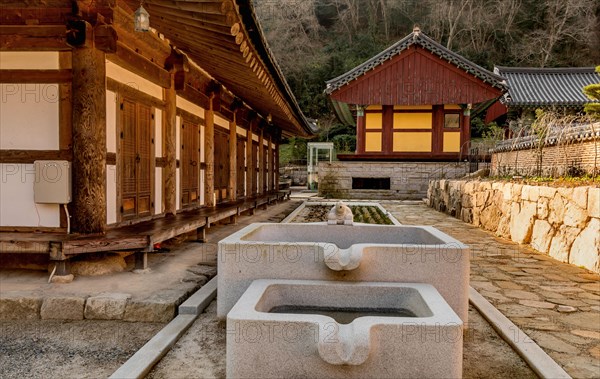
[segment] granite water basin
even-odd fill
[[[324,223],[284,224],[258,223],[252,224],[220,241],[218,249],[218,285],[219,291],[217,313],[222,320],[253,281],[257,279],[283,279],[411,283],[427,283],[434,286],[463,321],[467,323],[469,266],[469,250],[467,246],[431,226],[369,225],[365,224],[343,225],[328,225]]]
[[[342,282],[299,280],[256,280],[248,288],[227,316],[227,377],[243,378],[276,377],[312,378],[317,377],[340,378],[394,378],[403,377],[458,378],[462,373],[462,321],[432,285],[409,283],[355,282]]]

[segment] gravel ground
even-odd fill
[[[167,355],[160,361],[147,378],[154,379],[188,379],[225,378],[225,340],[226,336],[225,325],[216,320],[216,302],[212,302],[207,309]],[[463,377],[467,379],[472,378],[493,378],[497,379],[528,378],[538,378],[529,367],[491,327],[476,310],[469,308],[469,326],[464,339]]]
[[[0,378],[95,378],[108,377],[165,325],[157,323],[133,323],[117,321],[59,321],[36,320],[32,321],[0,321]]]

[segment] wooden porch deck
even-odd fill
[[[289,197],[288,191],[278,191],[272,193],[229,203],[220,204],[211,208],[202,208],[181,212],[174,216],[167,216],[135,224],[108,230],[105,235],[87,235],[47,233],[0,232],[0,253],[25,254],[48,254],[51,260],[63,262],[76,255],[91,253],[111,251],[135,251],[143,254],[141,266],[145,267],[145,253],[153,251],[154,245],[174,237],[194,231],[198,232],[198,239],[204,241],[204,231],[212,224],[228,218],[236,217],[246,211],[253,212],[255,208]]]

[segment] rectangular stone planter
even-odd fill
[[[365,282],[361,283],[318,281],[280,280],[257,280],[252,283],[227,316],[226,375],[232,378],[280,378],[284,377],[305,378],[387,378],[410,377],[437,378],[458,378],[462,376],[462,322],[433,286],[427,284],[385,283]]]
[[[218,317],[223,319],[252,282],[257,279],[289,279],[347,281],[429,283],[436,288],[460,318],[466,323],[468,307],[469,251],[467,246],[430,226],[346,225],[327,225],[323,223],[284,224],[254,223],[220,241],[218,249]]]

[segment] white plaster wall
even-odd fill
[[[0,84],[0,149],[45,150],[59,150],[59,103],[58,84]]]
[[[176,159],[180,159],[180,151],[181,141],[180,143],[181,137],[181,120],[179,116],[177,116],[176,119]]]
[[[156,108],[154,109],[155,115],[155,157],[162,157],[162,137],[163,129],[162,110]]]
[[[180,174],[180,170],[178,167],[176,170],[176,208],[177,210],[181,209],[181,203],[180,205],[181,197],[181,191]]]
[[[107,132],[106,136],[107,148],[107,152],[116,153],[117,137],[116,133],[117,115],[117,98],[116,93],[111,91],[107,91],[106,96],[106,116]]]
[[[116,169],[116,165],[107,165],[106,172],[106,197],[107,223],[108,225],[113,224],[117,222],[117,190]]]
[[[201,162],[205,162],[205,128],[202,124],[200,127],[200,158]]]
[[[176,104],[177,108],[184,110],[195,115],[199,117],[204,118],[205,114],[205,110],[201,107],[183,98],[184,97],[177,96],[176,99]]]
[[[155,171],[155,201],[154,199],[155,207],[155,214],[159,214],[162,213],[164,208],[162,192],[162,168],[156,166]]]
[[[154,97],[162,100],[163,96],[163,90],[161,86],[157,85],[146,79],[114,63],[107,60],[106,63],[106,76],[117,81],[130,86],[138,90]]]
[[[246,137],[244,136],[246,136],[246,130],[239,126],[238,125],[236,130],[238,135]]]
[[[204,193],[205,187],[205,170],[203,169],[201,170],[200,171],[200,185],[199,189],[200,197],[199,195],[200,200],[200,204],[205,204],[205,191]]]
[[[215,114],[214,117],[214,124],[226,129],[229,130],[229,121],[224,118],[220,117],[219,115]]]
[[[253,133],[252,136],[253,141],[254,141],[258,142],[259,140],[259,136]]]
[[[181,129],[180,131],[181,125],[181,120],[178,115],[176,118],[176,159],[180,159],[181,133],[180,135]],[[181,198],[180,187],[180,170],[178,167],[176,170],[176,208],[178,211],[181,207],[180,202]]]
[[[199,192],[200,204],[205,204],[205,192],[204,194],[205,186],[205,170],[201,168],[199,176],[200,181]],[[205,163],[205,127],[202,125],[200,125],[200,161]]]
[[[35,172],[33,164],[0,164],[0,226],[52,227],[60,227],[60,207],[56,204],[36,204],[34,201],[34,194],[33,187],[35,179]]]
[[[53,51],[43,52],[0,52],[0,69],[59,69],[59,51]]]

